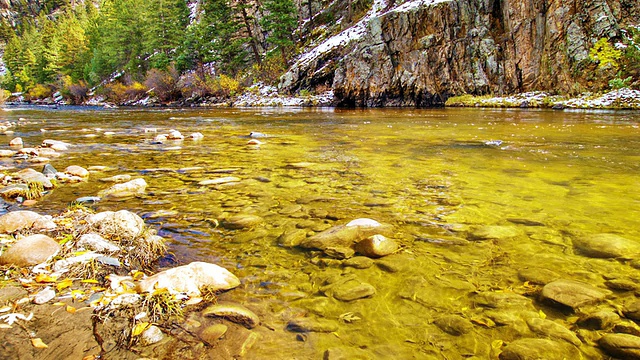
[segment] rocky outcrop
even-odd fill
[[[332,85],[337,103],[344,106],[441,106],[449,96],[460,94],[510,93],[538,90],[571,92],[577,83],[588,85],[592,71],[584,71],[593,64],[588,60],[588,51],[599,38],[616,38],[621,25],[640,22],[640,11],[634,0],[591,0],[585,1],[535,0],[527,2],[490,0],[411,0],[394,6],[379,0],[374,2],[371,10],[356,24],[319,44],[316,48],[300,57],[281,79],[281,88],[291,91],[323,85]]]

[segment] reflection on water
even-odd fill
[[[577,333],[576,319],[537,300],[536,293],[550,277],[579,280],[604,289],[606,279],[638,280],[638,263],[590,258],[577,253],[571,243],[576,237],[609,232],[634,240],[640,239],[640,117],[637,113],[452,109],[426,110],[335,110],[331,109],[179,110],[14,109],[0,114],[1,118],[18,122],[14,136],[21,136],[27,145],[36,145],[48,137],[76,145],[51,164],[60,170],[69,165],[108,166],[108,170],[92,173],[90,182],[58,188],[34,207],[41,212],[57,212],[78,197],[95,195],[108,185],[97,180],[122,173],[144,178],[149,185],[146,196],[119,202],[105,201],[93,205],[97,211],[125,208],[139,213],[169,241],[172,254],[161,263],[166,266],[198,260],[219,263],[243,279],[243,287],[223,295],[257,311],[265,324],[256,330],[261,337],[247,358],[319,358],[329,348],[329,358],[484,358],[495,356],[502,346],[518,338],[545,337],[523,322],[527,313],[542,314]],[[350,266],[316,252],[279,246],[282,233],[298,230],[312,234],[357,218],[370,218],[393,225],[401,251],[367,265]],[[305,316],[336,321],[339,330],[300,336],[285,330],[288,321]],[[347,303],[331,296],[337,286],[350,282],[372,284],[375,295]],[[204,133],[204,140],[152,144],[155,134],[170,129]],[[216,224],[234,214],[255,214],[265,221],[250,229],[228,230]],[[484,300],[487,293],[527,295],[526,304],[512,308]],[[200,186],[199,181],[227,176],[239,177],[241,181],[230,185]],[[580,349],[586,358],[602,358],[602,354],[584,337]],[[246,146],[248,134],[254,130],[269,135],[259,147]],[[617,305],[634,293],[617,289],[609,300]]]

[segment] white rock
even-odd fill
[[[167,139],[172,140],[183,140],[184,138],[184,137],[179,131],[175,130],[170,130],[167,136]]]
[[[22,138],[18,137],[17,137],[13,139],[9,142],[10,147],[11,146],[21,146],[23,145],[23,141]]]
[[[118,246],[108,241],[98,234],[92,233],[88,233],[81,236],[76,245],[83,248],[93,250],[97,252],[116,252],[121,250]]]
[[[141,334],[141,342],[143,346],[145,346],[157,343],[163,340],[165,336],[162,332],[158,326],[152,325],[146,330]]]
[[[102,212],[91,216],[87,218],[87,223],[101,234],[117,235],[124,240],[132,240],[143,234],[145,227],[144,221],[136,214],[126,210],[121,210],[116,212],[110,211]]]
[[[102,255],[94,252],[89,252],[84,254],[56,261],[54,264],[53,268],[55,272],[62,273],[68,271],[69,266],[80,263],[85,263],[90,261]]]
[[[193,140],[200,140],[204,138],[204,135],[202,133],[198,132],[197,132],[189,135],[189,138]]]
[[[380,223],[375,220],[366,218],[361,218],[353,220],[346,224],[347,227],[357,226],[358,227],[380,227],[381,225]]]
[[[55,298],[56,294],[54,290],[51,287],[47,286],[36,294],[35,295],[33,299],[33,303],[40,305],[40,304],[44,304]]]
[[[237,177],[223,177],[221,178],[204,180],[199,182],[198,185],[201,186],[215,185],[233,182],[237,182],[241,181],[241,179]]]
[[[198,296],[201,294],[200,289],[207,286],[211,291],[224,290],[228,290],[237,287],[240,283],[239,279],[227,270],[217,265],[203,262],[192,262],[190,264],[163,271],[138,282],[137,286],[138,292],[152,292],[157,288],[165,288],[172,293],[186,293],[191,296]]]
[[[100,192],[99,191],[99,196],[102,197],[110,196],[111,197],[124,197],[131,196],[144,193],[147,185],[146,181],[142,178],[138,178],[127,182],[114,185],[111,187]]]
[[[51,148],[57,151],[63,151],[68,150],[68,149],[70,145],[67,143],[61,141],[49,139],[45,139],[42,143],[42,147],[46,147]]]
[[[163,142],[167,140],[167,135],[163,134],[161,134],[154,137],[154,142]]]
[[[12,157],[16,152],[12,150],[5,149],[1,149],[0,152],[0,157]]]
[[[128,294],[122,294],[113,299],[109,304],[109,307],[114,308],[127,305],[132,305],[136,304],[142,300],[142,297],[138,294],[130,293],[126,293]]]

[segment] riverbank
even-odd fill
[[[452,96],[446,102],[444,107],[508,108],[547,108],[559,110],[568,109],[603,110],[640,110],[640,90],[635,90],[624,88],[603,93],[585,93],[577,96],[555,95],[547,92],[537,91],[504,96],[496,96],[486,95],[478,96],[470,95]],[[187,99],[171,102],[161,102],[156,98],[148,96],[138,100],[132,100],[120,103],[113,103],[101,96],[91,97],[80,105],[95,106],[101,106],[107,108],[113,108],[121,106],[134,107],[234,107],[238,108],[255,107],[328,107],[335,106],[338,102],[332,90],[317,94],[305,93],[294,95],[281,94],[276,87],[259,84],[248,88],[240,95],[223,99],[215,97],[207,98]],[[6,101],[10,105],[47,105],[52,106],[69,105],[61,96],[32,101],[27,101],[19,94],[15,94]]]

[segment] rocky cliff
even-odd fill
[[[323,85],[332,86],[339,106],[418,106],[422,107],[443,105],[449,96],[461,94],[500,94],[539,90],[574,92],[594,80],[593,65],[588,58],[589,50],[599,38],[616,38],[622,25],[640,23],[640,4],[635,0],[418,0],[397,4],[376,0],[370,10],[354,25],[327,39],[297,60],[281,80],[281,88],[291,91]]]

